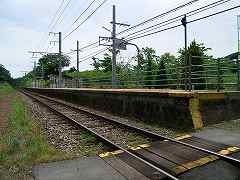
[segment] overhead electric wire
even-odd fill
[[[67,15],[67,13],[65,13],[63,17],[62,15],[62,17],[58,24],[60,25],[63,21]],[[72,4],[70,2],[69,7],[70,8]],[[71,5],[70,6],[70,4],[71,4]]]
[[[149,32],[154,31],[152,30],[159,29],[161,27],[174,23],[182,19],[179,18],[182,18],[185,14],[189,17],[202,12],[213,8],[217,6],[221,5],[230,1],[232,0],[220,0],[215,2],[214,2],[205,6],[199,8],[186,13],[170,19],[159,23],[148,27],[137,31],[127,35],[127,36],[123,37],[126,38],[135,34],[139,33],[141,34],[137,34],[139,35]],[[142,33],[140,33],[141,31]],[[168,24],[165,24],[166,23]],[[146,32],[143,32],[144,31]]]
[[[95,41],[97,42],[91,43],[89,44],[79,48],[81,50],[85,49],[89,47],[94,46],[94,45],[99,43],[99,41]]]
[[[221,0],[217,1],[207,5],[194,10],[187,13],[185,13],[189,15],[187,16],[191,16],[207,10],[215,7],[224,3],[231,1],[232,0]],[[153,34],[159,33],[164,31],[176,28],[182,25],[183,24],[178,24],[158,31],[152,32],[154,33],[145,34],[146,32],[143,33],[146,35],[140,36],[139,35],[139,34],[134,37],[132,37],[129,39],[126,40],[129,41],[140,38],[147,36],[149,36]],[[159,26],[161,24],[165,24],[161,26],[160,27],[162,27],[168,25],[175,22],[179,21],[178,17],[179,18],[181,18],[184,16],[182,15],[175,17],[166,21],[160,23],[156,25],[150,27],[152,27]],[[92,46],[98,43],[98,41],[92,43],[81,48],[79,49],[84,49]],[[159,29],[159,27],[158,27],[151,30]],[[146,28],[143,30],[151,28],[149,27],[147,28]],[[134,34],[131,34],[126,37],[132,35]],[[166,24],[163,23],[168,23]],[[143,34],[142,32],[141,34]],[[176,21],[173,21],[174,20]]]
[[[62,39],[64,40],[68,37],[82,25],[88,20],[92,17],[92,15],[96,13],[96,11],[102,7],[104,3],[105,4],[108,0],[104,0],[89,16],[87,16],[87,18],[83,21],[75,28]]]
[[[160,17],[168,14],[175,11],[187,6],[190,5],[195,2],[200,1],[198,0],[193,0],[185,4],[179,6],[166,12],[156,16],[138,24],[134,26],[124,30],[118,33],[117,35],[119,35],[127,31],[129,31],[137,27],[145,24],[154,20],[155,19],[160,18]],[[99,41],[95,41],[97,42],[91,43],[85,46],[80,48],[81,50],[82,48],[82,50],[92,46],[99,43]]]
[[[240,5],[236,6],[235,6],[231,8],[223,10],[224,11],[220,11],[206,16],[195,19],[188,22],[187,23],[187,24],[191,23],[204,19],[214,16],[220,14],[224,13],[228,11],[234,10],[235,9],[240,8]]]
[[[57,24],[59,20],[62,16],[63,14],[70,4],[72,0],[68,0],[67,4],[65,6],[59,15],[53,26],[51,27],[51,31],[54,29]]]
[[[79,59],[84,59],[78,62],[83,62],[95,56],[100,54],[108,49],[109,48],[104,48],[100,50],[92,53],[82,58]]]
[[[76,19],[72,24],[73,25],[81,18],[83,14],[86,14],[84,13],[88,11],[88,10],[96,0],[93,0],[88,6]]]
[[[148,36],[159,33],[165,31],[176,28],[182,26],[182,24],[180,24],[170,27],[157,31],[143,35],[134,37],[130,39],[126,40],[128,41],[131,41],[137,39]],[[192,20],[188,22],[187,23],[187,24],[191,23],[204,19],[220,14],[225,12],[230,11],[234,9],[236,9],[240,7],[240,5],[236,6],[235,6],[231,8],[223,10],[224,11],[220,11],[216,13],[215,13],[199,18]]]
[[[187,6],[191,5],[196,2],[200,0],[193,0],[189,2],[179,6],[175,8],[161,14],[149,19],[142,22],[138,24],[128,28],[124,30],[119,33],[118,34],[118,35],[121,34],[125,32],[127,32],[138,27],[150,22],[154,21],[154,20],[164,16],[171,13],[181,9]]]
[[[62,0],[60,4],[57,9],[57,10],[54,14],[48,26],[48,28],[49,30],[52,24],[56,18],[64,3],[64,0]],[[41,44],[44,39],[45,36],[43,36],[43,37],[40,41],[39,45],[38,46],[38,50],[40,48]],[[48,37],[47,38],[48,40]]]
[[[65,0],[62,0],[62,1],[54,15],[48,27],[49,28],[50,28],[57,16],[61,9],[63,5]]]
[[[134,37],[130,39],[127,39],[127,41],[131,41],[137,39],[148,36],[162,32],[167,30],[174,29],[178,27],[182,26],[182,24],[177,24],[179,25],[172,26],[161,30],[150,33],[145,35],[139,36]]]

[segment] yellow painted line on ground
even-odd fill
[[[99,157],[103,158],[112,156],[120,154],[124,152],[125,151],[119,150],[115,150],[117,151],[105,152],[104,152],[98,155]],[[140,144],[142,145],[132,146],[128,146],[128,148],[135,151],[135,150],[139,150],[145,148],[147,148],[151,146],[150,144]],[[175,138],[175,140],[180,140],[192,137],[192,135],[186,134],[187,135],[180,136]],[[165,140],[163,141],[167,141],[169,140]]]
[[[180,166],[175,167],[173,170],[176,174],[180,174],[192,169],[198,167],[202,166],[219,159],[219,157],[213,155],[209,155],[209,156],[204,157],[194,161],[183,164]],[[233,153],[236,152],[240,151],[240,148],[236,147],[230,147],[226,149],[224,149],[218,152],[219,154],[224,155],[228,155]]]
[[[180,136],[175,138],[175,140],[182,140],[187,138],[191,138],[192,136],[193,135],[185,134],[187,135]]]

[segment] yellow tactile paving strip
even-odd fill
[[[172,169],[177,175],[183,173],[192,169],[198,167],[202,166],[219,159],[219,157],[213,155],[209,155],[209,156],[204,157],[194,161],[183,164]],[[238,152],[240,151],[240,148],[236,147],[232,146],[234,147],[229,147],[218,152],[216,153],[223,155],[229,155],[233,153]],[[106,152],[99,154],[99,157],[104,158],[109,157],[123,153],[125,152],[121,150],[115,150],[117,151],[107,152]],[[149,144],[141,144],[143,145],[133,146],[129,146],[129,149],[134,150],[139,150],[143,148],[146,148],[152,146]],[[181,140],[192,137],[192,135],[186,134],[187,135],[180,136],[175,138],[175,140]]]

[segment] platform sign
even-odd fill
[[[127,46],[128,42],[122,39],[117,39],[116,37],[115,41],[115,45],[116,49],[121,50],[127,50]],[[112,38],[110,37],[101,37],[100,35],[99,40],[99,45],[102,46],[108,46],[112,47],[112,44],[109,44],[109,42],[112,42]],[[105,41],[104,42],[104,43],[101,42]]]
[[[116,48],[116,49],[123,50],[127,50],[127,42],[121,39],[117,39],[115,40]]]
[[[108,44],[110,41],[111,43],[111,37],[105,37],[99,36],[99,45],[102,46],[113,46]],[[101,43],[104,42],[106,43]]]

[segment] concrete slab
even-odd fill
[[[226,162],[220,160],[212,163],[210,163],[204,166],[193,169],[179,176],[180,179],[183,180],[226,180],[238,180],[240,177],[240,173],[239,168],[235,167],[232,165]],[[238,153],[236,157],[234,158],[240,158],[240,153]]]
[[[220,143],[232,146],[236,146],[240,147],[240,133],[238,133],[227,130],[215,128],[207,128],[193,134],[193,136],[204,139],[219,143]]]
[[[98,180],[102,179],[107,180],[123,180],[127,179],[123,176],[104,161],[101,158],[97,157],[85,157],[87,158],[82,158],[74,160],[63,161],[50,163],[39,165],[34,166],[33,169],[33,176],[35,180]]]
[[[240,173],[239,168],[221,160],[217,160],[217,161],[212,162],[197,168],[195,168],[179,176],[180,180],[193,180],[191,179],[198,180],[235,180],[240,178]],[[231,146],[240,146],[240,134],[231,132],[227,130],[214,128],[207,128],[193,134],[196,137],[215,142],[225,144]],[[230,155],[235,158],[240,159],[240,152]]]

